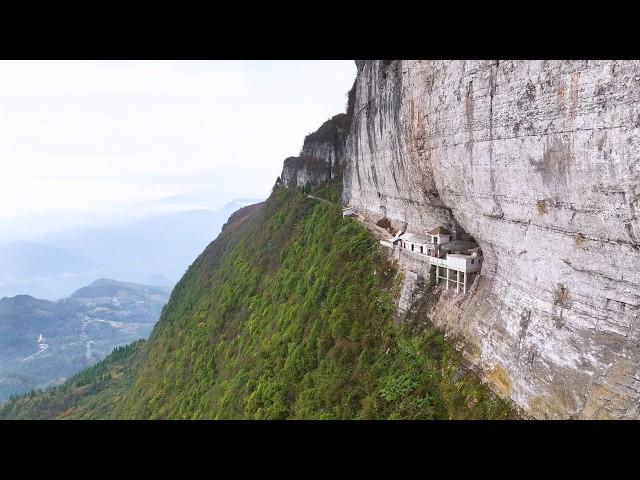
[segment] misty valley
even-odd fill
[[[227,203],[220,209],[199,209],[149,217],[122,225],[73,229],[43,234],[38,242],[16,241],[0,244],[0,404],[13,395],[62,383],[74,374],[104,358],[115,348],[149,336],[174,285],[193,260],[217,234],[230,215],[239,208],[256,200],[239,199]]]

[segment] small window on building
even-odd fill
[[[474,264],[474,259],[471,259],[471,264]]]

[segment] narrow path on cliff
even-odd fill
[[[358,216],[354,217],[357,221],[371,232],[377,240],[384,240],[389,241],[394,237],[387,230],[379,226],[372,222],[368,221],[360,215],[356,215]],[[321,198],[309,194],[305,195],[309,198],[324,202],[331,205],[335,205],[335,204],[325,199]]]
[[[307,197],[310,198],[324,202],[330,205],[336,205],[328,200],[313,196],[313,195],[308,194]]]

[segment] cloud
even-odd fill
[[[0,220],[35,214],[102,214],[121,213],[129,208],[156,210],[164,198],[204,191],[218,195],[221,201],[239,197],[254,197],[267,195],[285,157],[298,153],[304,136],[334,114],[344,111],[345,95],[355,76],[354,62],[282,61],[210,61],[202,62],[180,61],[91,61],[2,61],[0,70]]]

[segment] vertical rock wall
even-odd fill
[[[481,277],[467,296],[444,295],[434,313],[434,322],[465,337],[467,357],[481,367],[497,392],[510,397],[535,418],[639,418],[640,414],[640,221],[638,217],[640,186],[640,62],[623,61],[358,61],[353,123],[344,150],[345,166],[343,202],[372,217],[385,216],[417,233],[457,222],[478,241],[486,257]]]
[[[342,159],[347,126],[347,115],[343,113],[335,116],[328,120],[316,131],[308,135],[305,139],[299,156],[287,158],[284,162],[281,178],[284,185],[288,187],[300,187],[306,184],[315,185],[325,182],[335,177],[339,170]]]

